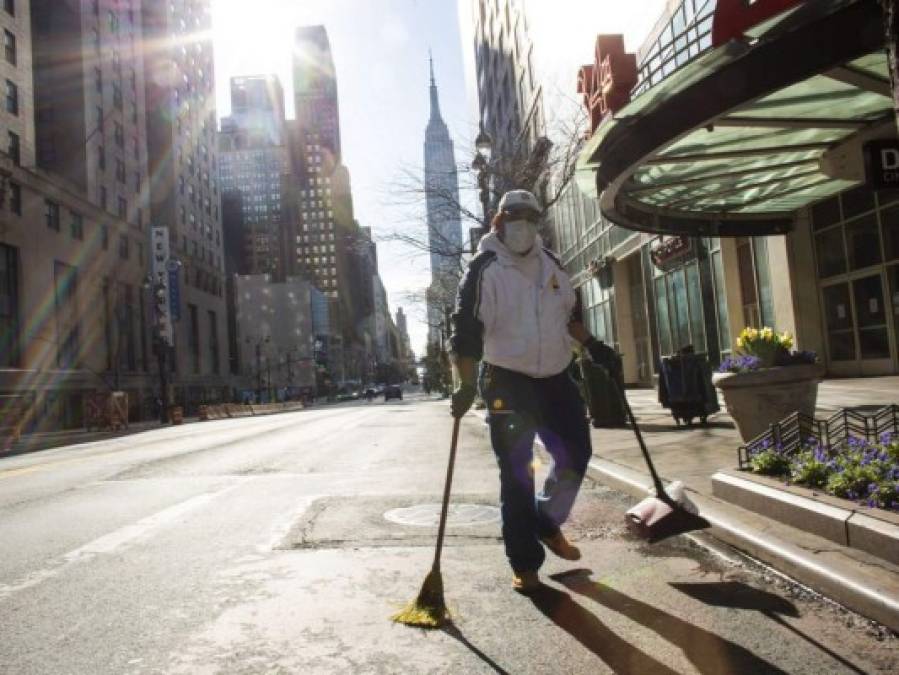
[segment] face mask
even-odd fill
[[[508,249],[514,253],[521,255],[526,254],[534,246],[537,232],[536,224],[526,220],[513,220],[505,223],[504,228],[503,242]]]

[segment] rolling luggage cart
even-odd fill
[[[708,416],[720,410],[716,392],[711,380],[711,368],[706,359],[695,355],[692,346],[686,346],[673,356],[663,358],[660,365],[659,380],[659,403],[670,411],[678,427],[681,423],[691,426],[694,418],[698,418],[702,424],[706,424]]]

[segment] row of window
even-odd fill
[[[46,227],[57,232],[61,232],[61,206],[53,200],[44,199],[44,215]],[[68,210],[69,233],[74,240],[84,241],[84,220],[82,215],[72,210]],[[130,238],[125,233],[119,235],[118,254],[121,259],[126,260],[130,259]],[[99,225],[102,250],[109,250],[109,227],[105,225]],[[18,185],[13,192],[15,200],[11,199],[11,206],[14,212],[21,215],[21,192]],[[144,266],[144,251],[142,242],[136,242],[138,264]]]

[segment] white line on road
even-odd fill
[[[136,522],[102,536],[61,556],[55,563],[30,573],[15,583],[9,584],[0,584],[0,601],[18,592],[37,585],[60,574],[70,566],[102,554],[109,554],[128,544],[147,538],[156,530],[207,504],[215,498],[235,489],[239,485],[232,485],[212,493],[203,493],[171,506]]]

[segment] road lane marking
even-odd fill
[[[297,521],[301,518],[314,502],[325,495],[313,495],[301,499],[298,504],[290,513],[275,524],[272,528],[266,542],[257,545],[256,550],[260,553],[269,553],[282,545]]]
[[[156,531],[189,513],[207,504],[214,499],[240,486],[230,485],[216,492],[200,494],[166,508],[136,522],[113,531],[62,555],[52,564],[29,573],[19,580],[10,584],[0,584],[0,601],[20,591],[36,586],[45,581],[59,575],[69,567],[101,555],[110,554],[127,545],[146,539]]]

